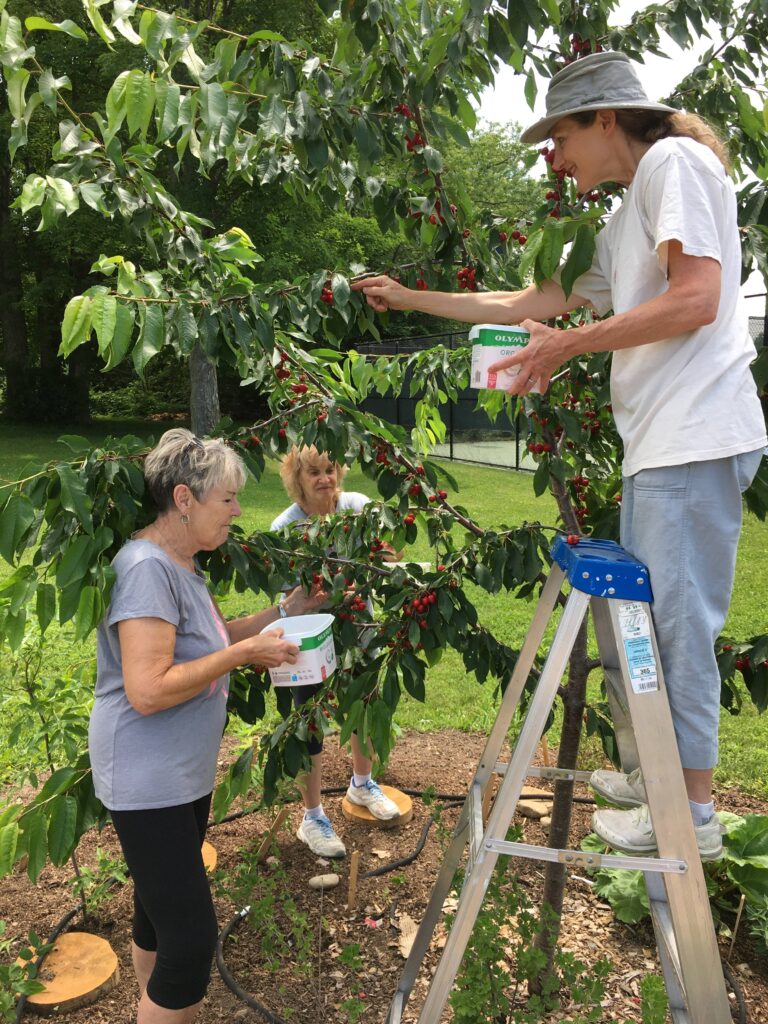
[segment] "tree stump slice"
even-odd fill
[[[374,817],[368,809],[350,802],[346,796],[342,800],[342,812],[347,819],[359,824],[386,829],[395,828],[410,821],[413,815],[413,803],[409,796],[394,788],[382,784],[381,789],[385,795],[396,803],[400,811],[399,817],[387,820],[382,820]]]
[[[204,865],[206,872],[212,872],[215,870],[217,862],[217,852],[214,846],[207,841],[204,841],[202,845],[201,850]]]
[[[69,932],[60,936],[43,962],[38,979],[45,987],[45,991],[28,996],[27,1005],[32,1012],[42,1016],[68,1012],[88,1006],[113,989],[119,983],[119,970],[117,956],[107,941],[93,934],[76,932]]]

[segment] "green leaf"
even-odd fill
[[[98,9],[98,7],[106,0],[83,0],[83,4],[87,15],[93,27],[97,33],[107,45],[111,48],[111,44],[115,39],[114,35],[104,21]]]
[[[52,803],[52,811],[49,818],[48,835],[48,845],[51,862],[56,866],[60,866],[68,860],[72,853],[76,844],[77,802],[72,795],[64,795],[55,799]]]
[[[564,245],[562,223],[550,220],[545,226],[543,233],[543,239],[537,257],[537,265],[542,278],[546,280],[551,279],[559,265]]]
[[[64,88],[71,90],[72,86],[69,77],[65,75],[56,79],[50,70],[46,69],[40,75],[38,81],[38,89],[43,101],[48,108],[55,112],[57,108],[58,98],[58,92]]]
[[[104,612],[104,601],[98,588],[93,586],[87,586],[82,589],[74,621],[75,629],[75,639],[80,642],[86,638],[93,628],[97,626]]]
[[[14,865],[17,845],[19,836],[19,827],[18,822],[14,821],[0,827],[0,877],[10,873]]]
[[[46,181],[51,190],[54,197],[61,205],[68,216],[77,211],[79,207],[79,201],[77,196],[71,183],[66,179],[47,176]]]
[[[36,612],[41,635],[44,634],[48,626],[55,616],[56,604],[56,589],[52,584],[44,583],[40,583],[37,588],[36,605]]]
[[[134,311],[132,306],[119,301],[116,311],[116,324],[109,351],[109,358],[104,368],[104,372],[112,369],[120,363],[125,357],[130,348],[134,326]]]
[[[89,338],[91,331],[91,319],[92,299],[84,294],[71,299],[66,307],[61,330],[61,343],[58,354],[65,358]]]
[[[180,87],[174,83],[169,83],[164,80],[158,80],[155,84],[155,112],[157,136],[157,142],[163,142],[169,139],[179,124],[180,94]]]
[[[595,873],[595,892],[610,903],[617,919],[625,923],[635,923],[648,916],[650,909],[644,878],[640,872],[615,870],[601,870]]]
[[[228,111],[228,100],[225,92],[219,83],[215,82],[208,84],[201,84],[198,96],[198,108],[202,119],[206,126],[212,131],[218,128]]]
[[[35,516],[34,508],[30,500],[24,495],[16,493],[11,495],[0,515],[0,554],[6,562],[14,564],[17,549],[32,523]]]
[[[44,31],[62,32],[72,37],[86,41],[88,37],[85,31],[73,21],[69,19],[56,23],[51,22],[44,18],[35,16],[32,16],[25,19],[25,26],[27,31],[46,30]]]
[[[62,463],[55,467],[61,484],[61,493],[60,500],[63,507],[76,516],[88,534],[93,534],[93,525],[90,512],[91,500],[85,492],[83,483],[70,466]]]
[[[7,92],[8,106],[13,117],[20,122],[23,119],[26,102],[25,94],[28,81],[31,73],[25,68],[20,68],[7,75]]]
[[[99,354],[103,357],[108,350],[114,335],[117,319],[117,298],[112,294],[98,293],[92,297],[91,321],[97,337]]]
[[[184,302],[179,302],[174,311],[173,320],[176,330],[180,349],[184,355],[189,355],[198,339],[198,330],[195,318],[189,306]]]
[[[138,132],[141,138],[145,139],[154,108],[155,100],[155,93],[152,80],[149,76],[135,69],[130,71],[127,77],[125,88],[125,100],[127,119],[129,131],[132,135]]]
[[[108,92],[105,106],[111,134],[109,139],[105,135],[105,143],[109,143],[114,135],[119,129],[126,115],[126,87],[130,71],[124,71],[114,81]]]
[[[345,307],[349,301],[351,292],[348,279],[342,274],[335,273],[332,277],[331,285],[335,304],[339,307]]]
[[[728,832],[726,843],[729,860],[737,864],[756,866],[762,868],[768,868],[768,816],[758,815],[747,815],[742,822]],[[766,892],[768,892],[768,872],[766,872]]]
[[[56,581],[58,588],[63,589],[81,580],[89,571],[92,558],[96,551],[93,538],[81,535],[69,544],[57,568]]]
[[[163,311],[160,305],[156,303],[148,303],[143,305],[139,312],[140,326],[140,334],[133,352],[133,363],[137,373],[141,376],[148,362],[162,349],[164,342],[164,318]]]
[[[27,873],[32,882],[36,882],[46,862],[48,853],[47,822],[42,808],[26,812],[21,820],[21,824],[28,861],[27,866]]]
[[[40,206],[44,199],[47,185],[45,178],[38,175],[31,175],[25,180],[20,198],[17,201],[19,207],[23,213],[27,213],[29,210]]]
[[[575,237],[560,277],[560,282],[566,296],[570,296],[576,280],[591,267],[593,261],[595,248],[595,228],[590,224],[581,224],[577,229]]]

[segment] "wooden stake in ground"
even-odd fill
[[[350,869],[348,893],[347,910],[351,912],[355,909],[357,896],[357,886],[359,867],[359,863],[360,855],[358,850],[353,852],[350,863]]]
[[[41,967],[38,979],[45,987],[45,991],[28,996],[27,1003],[29,1010],[39,1015],[49,1015],[68,1012],[90,1005],[114,988],[119,983],[119,970],[117,956],[107,941],[95,935],[79,932],[68,932],[59,937]]]
[[[290,812],[290,808],[285,804],[277,814],[270,828],[266,834],[256,854],[256,862],[261,863],[267,856],[271,848],[275,836],[282,824],[288,816]]]

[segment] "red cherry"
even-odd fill
[[[579,535],[570,534],[566,538],[566,543],[569,545],[576,545],[579,543],[580,539]]]
[[[282,428],[279,428],[277,434],[280,439],[284,439],[286,436],[286,430]]]
[[[446,490],[440,490],[438,491],[438,495],[442,500],[446,499],[448,495]]]
[[[421,619],[418,624],[421,629],[424,630],[428,628],[428,624],[426,620],[425,619]]]
[[[413,496],[418,496],[421,492],[421,487],[417,484],[413,484],[409,489],[409,494]]]
[[[408,513],[404,518],[404,523],[408,525],[412,525],[415,520],[415,515]]]
[[[505,242],[507,240],[507,236],[506,232],[500,230],[499,235],[499,239],[501,242]]]

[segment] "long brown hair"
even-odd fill
[[[706,121],[698,115],[682,112],[669,113],[661,111],[638,109],[623,109],[609,108],[614,110],[618,126],[632,139],[651,144],[661,139],[669,137],[687,137],[706,146],[713,151],[727,172],[731,173],[731,162],[726,145],[715,129]],[[586,127],[594,122],[597,111],[586,111],[570,115],[574,121]]]

